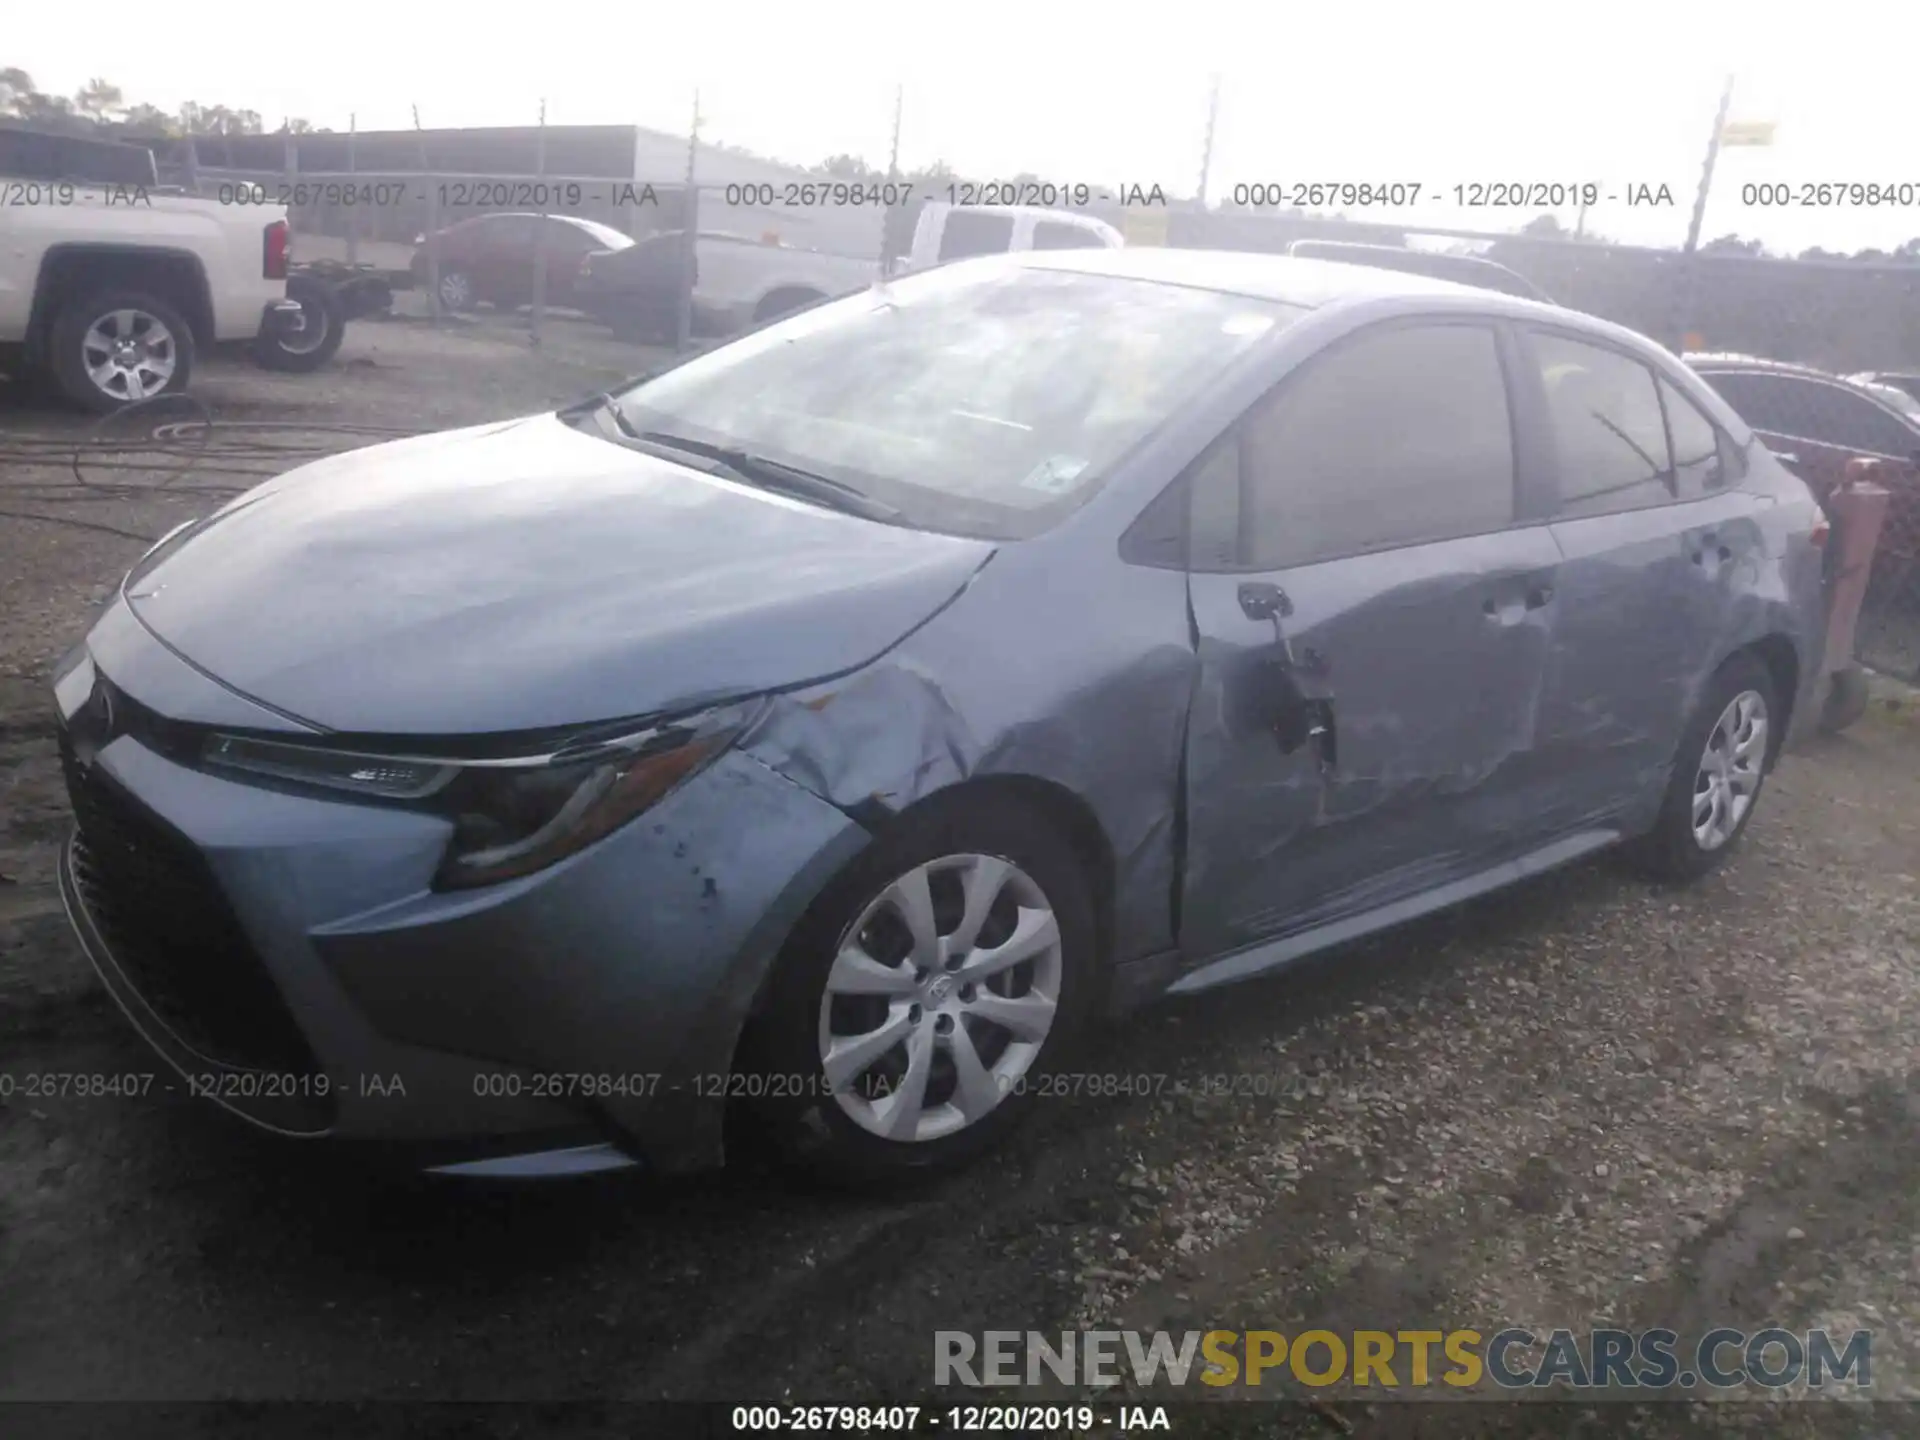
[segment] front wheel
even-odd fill
[[[84,295],[63,305],[54,318],[50,336],[52,373],[62,392],[73,402],[101,414],[141,401],[186,388],[194,359],[194,340],[185,319],[167,303],[145,293],[126,291]]]
[[[1756,656],[1744,653],[1729,658],[1708,684],[1682,738],[1660,815],[1654,829],[1633,846],[1634,858],[1655,878],[1682,882],[1700,878],[1723,863],[1750,821],[1780,738],[1776,731],[1781,713],[1772,676]]]
[[[742,1065],[771,1138],[787,1157],[821,1178],[842,1183],[875,1183],[948,1169],[994,1146],[1019,1124],[1081,1042],[1095,1006],[1095,931],[1090,887],[1081,860],[1041,814],[1013,799],[942,805],[884,838],[829,887],[796,930],[776,968],[767,997],[742,1044]]]

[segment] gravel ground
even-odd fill
[[[1602,859],[1264,980],[1156,1008],[1109,1034],[1088,1069],[1149,1077],[1147,1093],[1054,1101],[1008,1151],[939,1186],[870,1202],[813,1194],[747,1160],[722,1174],[666,1184],[626,1175],[534,1188],[455,1185],[375,1173],[260,1137],[181,1097],[0,1099],[0,1399],[371,1399],[926,1398],[936,1329],[1478,1328],[1871,1328],[1875,1396],[1920,1400],[1920,961],[1920,727],[1889,701],[1847,736],[1812,743],[1782,764],[1742,851],[1722,873],[1689,890],[1656,890]],[[0,1076],[156,1070],[93,983],[66,934],[51,879],[65,819],[43,689],[50,665],[140,546],[101,533],[0,519]],[[220,414],[424,428],[526,412],[642,367],[646,358],[588,335],[557,337],[537,356],[496,320],[442,336],[398,322],[354,326],[337,367],[308,378],[211,369],[197,391]],[[1626,1416],[1479,1404],[1232,1408],[1221,1402],[1181,1416],[1175,1432],[1292,1434],[1440,1435],[1620,1433]],[[1920,1411],[1747,1401],[1652,1407],[1631,1417],[1637,1433],[1912,1434]],[[60,512],[154,534],[207,502],[190,494],[65,505]],[[0,394],[0,437],[76,428]],[[605,1419],[569,1412],[514,1433],[599,1433]],[[252,1433],[246,1409],[197,1413],[205,1433]]]

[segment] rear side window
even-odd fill
[[[1561,516],[1573,518],[1612,513],[1663,503],[1673,498],[1667,433],[1654,373],[1649,367],[1620,353],[1553,334],[1535,331],[1530,340],[1541,370],[1557,457]]]
[[[1727,478],[1724,460],[1725,445],[1719,431],[1697,406],[1662,376],[1658,387],[1668,424],[1677,493],[1683,499],[1694,498],[1720,488]]]
[[[1492,329],[1473,324],[1420,324],[1363,332],[1310,362],[1249,418],[1242,432],[1244,483],[1240,545],[1242,562],[1262,569],[1278,569],[1359,553],[1505,528],[1514,516],[1514,457],[1504,378]]]
[[[1838,385],[1796,376],[1741,372],[1704,375],[1705,380],[1755,429],[1783,437],[1810,440],[1855,452],[1906,459],[1919,443],[1913,431],[1870,399]]]
[[[1013,229],[1013,218],[1007,214],[989,211],[953,210],[945,215],[938,258],[944,262],[973,256],[1004,253],[1010,249]]]
[[[1032,249],[1039,250],[1102,248],[1099,240],[1094,233],[1083,227],[1055,221],[1037,221],[1034,227],[1032,237]]]

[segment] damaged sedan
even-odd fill
[[[638,1164],[667,1172],[718,1163],[727,1114],[750,1115],[793,1161],[854,1184],[942,1168],[982,1152],[1030,1112],[1046,1076],[1082,1064],[1096,1022],[1154,997],[1241,978],[1619,843],[1657,876],[1699,877],[1736,845],[1819,667],[1821,512],[1732,410],[1666,352],[1631,332],[1551,306],[1406,274],[1275,256],[1123,248],[968,260],[818,307],[568,410],[342,453],[277,478],[155,545],[55,676],[62,753],[78,825],[62,871],[71,922],[117,1004],[196,1092],[274,1132],[398,1143],[418,1165],[463,1174],[555,1174]]]

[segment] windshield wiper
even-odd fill
[[[612,406],[617,422],[632,438],[659,448],[681,452],[716,462],[744,481],[875,520],[896,521],[903,512],[844,482],[743,449],[661,431],[633,432],[616,404]]]

